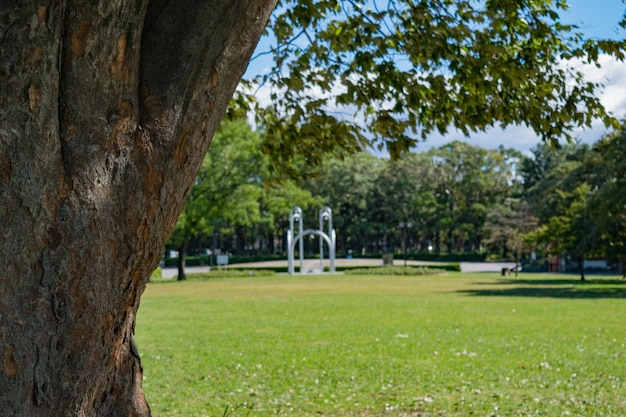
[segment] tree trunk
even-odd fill
[[[177,280],[180,281],[186,280],[185,270],[186,256],[187,247],[189,242],[185,241],[178,249],[177,268],[178,273]]]
[[[227,0],[199,2],[191,0],[69,1],[0,0],[0,229],[2,236],[0,255],[0,352],[3,364],[0,373],[0,413],[4,416],[146,416],[151,414],[141,389],[142,369],[132,337],[140,296],[192,185],[195,174],[274,5],[274,1]]]
[[[240,226],[236,226],[235,229],[234,236],[235,246],[234,251],[236,256],[240,256],[245,255],[244,250],[244,241],[242,228]]]
[[[584,257],[579,257],[578,260],[578,266],[579,270],[580,278],[581,281],[585,281],[584,268]]]
[[[268,230],[266,234],[267,244],[267,254],[272,255],[275,253],[275,245],[274,241],[275,237],[274,232],[273,230]]]

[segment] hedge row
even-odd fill
[[[400,266],[390,267],[376,266],[372,267],[354,266],[336,266],[336,272],[342,272],[358,270],[376,270],[389,272],[393,269],[422,269],[426,268],[432,270],[461,272],[460,264],[450,263],[452,264],[430,265],[423,267],[408,266],[406,267]],[[262,267],[246,268],[243,266],[234,267],[230,266],[227,270],[256,271],[273,271],[277,273],[287,273],[288,269],[286,266],[282,267],[279,266],[275,267]],[[329,271],[329,267],[325,267],[325,272]],[[299,273],[299,269],[295,267],[296,273]]]
[[[485,262],[486,254],[482,253],[448,254],[417,253],[419,254],[407,254],[407,260],[456,263],[461,262]],[[239,256],[233,255],[229,257],[229,264],[271,261],[280,260],[286,260],[286,255],[269,255],[247,256]],[[211,265],[212,261],[210,256],[190,256],[186,258],[186,266],[202,266]],[[375,259],[382,259],[382,254],[370,254],[360,255],[354,258]],[[177,264],[177,258],[164,258],[165,267],[175,267]],[[394,254],[395,260],[403,260],[404,256],[401,254]],[[306,259],[319,259],[319,256],[305,256]]]

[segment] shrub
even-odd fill
[[[263,269],[238,269],[235,268],[231,269],[215,269],[209,272],[203,273],[188,274],[187,277],[190,280],[205,280],[219,278],[239,278],[255,276],[255,277],[266,276],[271,276],[276,274],[273,270]]]
[[[159,265],[152,273],[150,279],[150,281],[161,280],[163,279],[162,274],[162,270],[160,266]]]
[[[442,273],[441,269],[437,269],[426,267],[409,267],[395,266],[393,267],[383,267],[361,268],[357,268],[345,270],[344,274],[353,275],[396,275],[415,276],[434,275]]]

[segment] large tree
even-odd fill
[[[275,0],[163,0],[57,1],[0,0],[0,215],[1,245],[0,348],[0,410],[6,416],[145,416],[151,414],[141,388],[142,370],[132,336],[139,300],[151,271],[155,268],[166,236],[171,232],[213,135],[275,5]],[[387,10],[377,10],[377,2],[322,0],[288,0],[273,23],[279,44],[277,75],[290,74],[276,90],[277,103],[286,105],[275,120],[290,118],[289,123],[267,124],[267,151],[281,156],[295,150],[340,146],[348,150],[367,138],[327,112],[311,93],[317,88],[328,93],[338,80],[346,86],[335,103],[359,106],[376,135],[395,153],[413,143],[408,135],[413,128],[421,135],[453,126],[467,132],[501,123],[527,123],[547,139],[554,139],[569,128],[607,115],[593,93],[594,85],[586,83],[562,58],[587,55],[594,61],[599,50],[620,51],[608,43],[580,43],[560,21],[556,12],[565,1],[522,0],[454,1],[447,0],[389,1]],[[310,39],[308,46],[299,45],[295,35]]]
[[[0,5],[0,225],[3,234],[1,246],[0,349],[3,366],[0,375],[0,415],[9,416],[146,416],[151,414],[141,389],[142,370],[132,336],[139,300],[151,271],[157,266],[165,239],[174,225],[209,144],[274,6],[273,1],[230,0],[226,1],[63,1],[1,0]]]

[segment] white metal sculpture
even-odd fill
[[[335,232],[332,228],[332,211],[329,207],[325,206],[319,211],[319,229],[309,229],[303,230],[303,219],[301,207],[296,206],[292,208],[290,215],[290,228],[287,234],[288,260],[288,274],[293,275],[295,271],[294,262],[294,257],[296,243],[299,243],[299,259],[300,263],[299,268],[301,274],[304,273],[303,265],[304,261],[304,236],[309,235],[317,235],[320,239],[319,247],[320,251],[320,271],[323,272],[324,268],[324,241],[328,246],[330,269],[331,274],[335,272],[335,260],[336,238]],[[328,223],[328,233],[324,233],[324,224]],[[295,225],[297,221],[298,233],[295,235]]]

